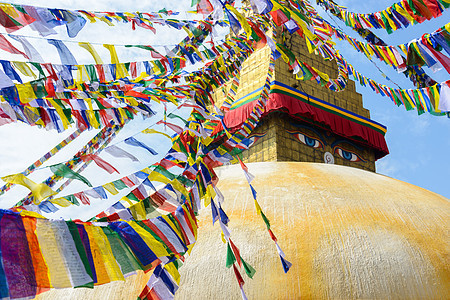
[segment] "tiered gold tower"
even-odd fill
[[[348,79],[346,89],[337,93],[321,85],[315,80],[304,81],[298,80],[288,64],[281,58],[276,60],[272,79],[271,93],[277,93],[283,97],[288,95],[290,103],[297,101],[303,105],[303,112],[292,113],[292,107],[286,107],[285,103],[275,109],[266,112],[259,125],[252,133],[253,143],[249,150],[243,152],[244,162],[284,161],[324,162],[355,167],[375,172],[375,161],[388,153],[384,139],[385,127],[371,120],[369,111],[363,107],[362,97],[355,89],[355,83]],[[247,111],[259,94],[258,89],[264,86],[268,72],[271,55],[271,49],[267,46],[258,50],[245,61],[241,70],[239,87],[235,96],[235,102],[225,118],[225,124],[232,128],[238,125],[243,111]],[[309,53],[303,37],[296,33],[291,33],[278,27],[275,41],[286,45],[299,60],[327,74],[332,78],[338,78],[338,66],[335,60],[324,60],[321,56]],[[225,87],[216,91],[214,95],[217,107],[221,105],[230,91],[231,81]],[[354,132],[347,135],[347,128],[353,128]],[[312,113],[320,116],[311,116]],[[363,131],[367,134],[358,134]],[[371,138],[375,135],[375,141]]]

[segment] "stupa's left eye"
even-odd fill
[[[323,143],[319,140],[315,138],[309,136],[305,134],[297,132],[297,133],[294,134],[295,137],[303,143],[307,145],[308,146],[315,148],[323,148]]]
[[[356,162],[360,161],[364,161],[360,156],[353,152],[345,150],[339,147],[336,147],[334,152],[336,153],[344,159],[349,161]]]

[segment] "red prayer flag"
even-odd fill
[[[143,200],[145,198],[143,194],[142,196],[142,194],[138,188],[136,188],[132,190],[132,194],[138,198],[139,200]]]
[[[241,167],[244,171],[248,173],[248,169],[247,167],[242,161],[238,155],[237,156],[237,157],[240,163]]]
[[[279,10],[274,10],[270,11],[270,16],[271,14],[273,21],[277,24],[275,25],[280,26],[282,25],[288,21],[289,21],[289,19],[284,13],[282,10],[278,9]]]
[[[98,166],[106,171],[111,174],[114,172],[115,172],[119,173],[120,172],[111,165],[102,159],[98,156],[94,154],[88,154],[80,157],[80,159],[86,162],[93,160]]]
[[[205,16],[210,14],[213,10],[214,9],[210,2],[207,0],[200,0],[200,1],[197,5],[197,13],[202,14]]]
[[[0,7],[0,26],[1,24],[5,28],[8,33],[11,33],[35,21],[35,19],[30,16],[26,14],[24,14],[16,9],[15,10],[18,16],[19,21],[15,20],[4,11]],[[14,9],[12,6],[10,8]]]
[[[234,263],[233,265],[233,269],[238,282],[240,287],[242,287],[244,284],[245,283],[243,279],[235,265]]]
[[[184,131],[183,130],[180,126],[167,122],[161,120],[156,123],[157,124],[163,124],[165,125],[174,131],[178,134],[180,134]]]
[[[1,34],[0,35],[0,49],[1,49],[10,53],[15,54],[20,54],[24,56],[25,58],[30,59],[26,54],[16,48]]]
[[[128,177],[124,177],[120,179],[122,180],[122,182],[129,187],[133,187],[135,185]]]
[[[239,250],[234,244],[231,239],[229,239],[231,247],[238,263],[240,267],[241,265],[242,267],[242,263]]]
[[[80,193],[75,193],[74,196],[80,200],[84,205],[90,205],[90,199],[82,192],[78,192]]]

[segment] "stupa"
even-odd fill
[[[225,197],[224,210],[228,213],[233,240],[240,248],[242,257],[256,269],[255,278],[246,280],[244,289],[248,299],[446,299],[450,293],[450,275],[448,264],[450,204],[448,199],[419,187],[375,173],[375,161],[389,153],[384,137],[386,127],[370,119],[370,112],[363,107],[361,95],[356,92],[354,82],[348,80],[346,90],[336,93],[315,82],[298,80],[285,61],[278,59],[275,63],[266,111],[259,125],[250,135],[249,149],[243,152],[243,160],[255,178],[252,184],[258,193],[258,201],[265,211],[286,257],[293,265],[287,274],[283,272],[276,249],[265,229],[265,225],[255,211],[251,191],[239,165],[223,166],[217,169],[220,180],[218,187]],[[219,225],[212,226],[211,211],[207,208],[200,211],[198,240],[190,255],[180,269],[181,283],[175,299],[240,299],[241,295],[232,270],[225,267],[226,245],[222,242]],[[243,65],[238,83],[232,81],[214,94],[217,107],[224,102],[233,86],[237,88],[231,108],[225,115],[224,123],[229,131],[240,126],[248,116],[264,85],[271,60],[271,49],[267,45],[254,53]],[[39,295],[37,299],[135,299],[151,274],[140,274],[127,278],[127,282],[116,282],[90,290],[86,289],[53,290]],[[278,29],[274,33],[278,42],[282,42],[300,59],[334,78],[339,77],[339,69],[335,61],[325,61],[320,56],[309,53],[300,35]]]

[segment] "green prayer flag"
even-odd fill
[[[139,202],[139,200],[131,191],[126,197],[131,200],[136,201],[134,202]]]
[[[40,64],[35,62],[29,62],[38,70],[39,74],[39,79],[44,78],[46,78],[46,76]],[[36,96],[38,96],[37,94]]]
[[[256,272],[256,271],[251,265],[244,261],[244,260],[241,256],[241,259],[244,269],[246,273],[249,278],[253,278],[253,277]]]
[[[261,216],[263,219],[267,227],[267,229],[270,229],[270,222],[262,211],[261,212]]]
[[[120,266],[120,268],[123,274],[128,274],[137,270],[142,270],[142,268],[133,254],[129,248],[124,242],[119,235],[108,227],[100,227],[103,231],[107,238],[110,245],[115,259]]]
[[[120,179],[112,182],[115,188],[119,190],[121,190],[127,188],[126,184]]]
[[[58,164],[50,166],[51,171],[57,176],[67,178],[80,180],[90,187],[92,187],[92,184],[84,177],[71,169],[63,163]]]
[[[77,226],[73,221],[66,221],[69,231],[72,236],[77,251],[79,255],[87,274],[92,278],[94,278],[93,275],[92,270],[90,266],[88,258],[81,239]],[[81,287],[88,288],[94,288],[94,283],[93,281],[80,286],[74,287],[77,288]],[[84,225],[79,225],[82,226]]]
[[[301,69],[303,73],[303,78],[300,79],[304,81],[309,81],[313,76],[312,74],[306,66],[301,62],[299,62]]]
[[[385,26],[385,28],[388,34],[391,34],[393,31],[388,21],[384,15],[382,14],[381,13],[381,18],[383,22],[383,23]]]
[[[98,81],[97,73],[94,65],[85,65],[85,67],[91,82],[95,82]]]
[[[70,195],[62,197],[67,200],[73,204],[77,206],[79,206],[80,205],[78,201],[74,195]]]
[[[159,173],[170,180],[176,179],[175,178],[176,176],[164,168],[158,165],[158,166],[155,167],[154,170],[155,171]]]
[[[173,113],[171,113],[167,115],[167,117],[173,119],[177,118],[181,120],[185,125],[188,125],[188,123],[185,119],[180,116]]]
[[[227,250],[226,263],[226,267],[229,268],[236,262],[236,259],[233,253],[229,244],[228,242],[227,244]]]

